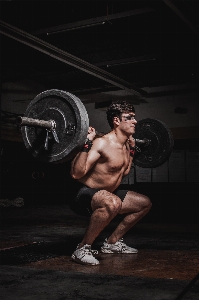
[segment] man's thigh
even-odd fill
[[[120,214],[129,213],[136,213],[142,210],[143,207],[148,205],[150,202],[149,198],[146,196],[142,194],[132,191],[128,191],[122,203],[122,207],[120,213]]]
[[[71,198],[70,204],[69,205],[70,207],[76,214],[86,216],[91,216],[92,213],[91,202],[94,195],[96,193],[100,190],[96,189],[94,189],[90,188],[79,182],[77,182],[75,192]]]

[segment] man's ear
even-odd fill
[[[118,127],[120,123],[120,119],[118,117],[114,117],[113,120],[113,124],[116,124]]]

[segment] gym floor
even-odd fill
[[[99,254],[100,266],[88,266],[77,264],[71,260],[71,255],[85,232],[89,219],[75,214],[71,210],[67,205],[42,205],[14,207],[0,207],[1,217],[1,245],[0,292],[4,300],[21,299],[39,300],[48,299],[56,300],[67,299],[100,299],[171,300],[199,300],[199,224],[179,224],[152,222],[148,223],[146,218],[138,223],[125,235],[124,239],[127,244],[138,249],[138,254],[126,255]],[[118,223],[120,217],[116,217],[97,239],[92,248],[99,250],[104,240]]]

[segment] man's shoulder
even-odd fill
[[[93,142],[96,144],[102,145],[108,143],[109,138],[108,140],[107,135],[105,135],[101,137],[97,137],[96,140],[95,138]]]
[[[95,146],[95,148],[100,149],[98,150],[102,150],[104,149],[110,144],[110,140],[108,134],[104,135],[103,137],[99,137],[94,140],[93,142]]]

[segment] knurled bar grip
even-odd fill
[[[143,138],[145,139],[140,140],[142,139],[135,139],[135,141],[138,145],[145,144],[143,145],[148,146],[151,141],[150,140]],[[100,136],[103,136],[104,134],[105,133],[101,133],[97,131],[96,130],[96,134]]]
[[[49,130],[51,130],[55,129],[56,125],[55,121],[54,120],[50,120],[48,121],[36,119],[25,117],[17,117],[17,119],[16,120],[18,125],[23,126],[28,126],[39,127],[43,127]]]
[[[141,144],[145,144],[149,142],[150,141],[146,139],[140,140],[142,139],[135,139],[136,143]]]

